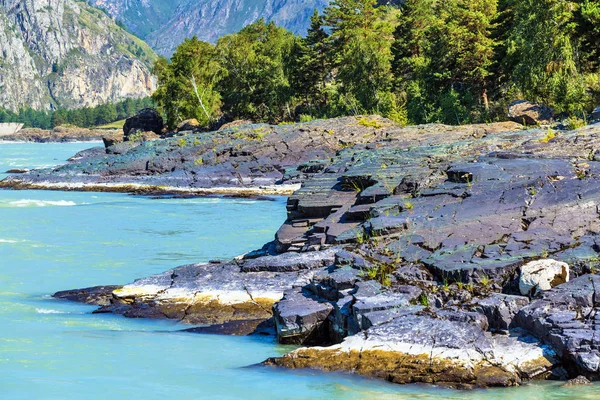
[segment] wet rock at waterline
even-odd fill
[[[116,286],[100,286],[80,289],[61,291],[54,294],[53,297],[59,299],[79,302],[85,304],[103,306],[109,305],[114,291],[120,289],[122,286]]]
[[[282,357],[266,360],[265,364],[293,368],[305,368],[352,372],[360,375],[388,380],[395,383],[433,383],[457,387],[472,386],[488,387],[493,386],[514,386],[528,379],[547,377],[556,363],[554,352],[530,337],[504,336],[494,336],[471,324],[451,319],[437,318],[417,312],[400,316],[385,324],[369,328],[360,334],[346,338],[341,344],[328,347],[315,347],[301,348]]]

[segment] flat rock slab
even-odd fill
[[[310,280],[310,272],[305,271],[291,272],[242,272],[235,262],[217,264],[198,264],[183,266],[161,274],[141,279],[112,292],[110,304],[101,308],[98,312],[113,312],[130,317],[142,317],[175,319],[192,324],[221,324],[232,321],[251,320],[265,320],[271,317],[273,305],[283,297],[284,291],[295,286],[305,285]]]
[[[398,383],[408,383],[423,382],[462,387],[467,386],[512,386],[521,383],[525,379],[547,376],[556,362],[553,351],[541,345],[530,337],[494,336],[473,325],[461,322],[432,318],[428,316],[409,314],[393,320],[389,323],[369,328],[364,333],[346,338],[341,344],[328,347],[301,348],[282,357],[269,359],[264,364],[293,368],[309,368],[330,371],[345,371]]]

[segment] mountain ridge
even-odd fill
[[[147,44],[119,27],[110,16],[86,3],[67,0],[0,0],[0,95],[0,107],[15,111],[25,107],[43,110],[92,106],[124,99],[146,97],[154,91],[157,83],[151,73],[151,67],[157,56]]]
[[[214,43],[221,36],[239,31],[246,25],[254,22],[260,18],[271,21],[297,34],[304,34],[310,24],[310,17],[316,9],[321,11],[329,4],[329,0],[311,0],[307,1],[295,0],[219,0],[215,1],[205,0],[176,0],[168,2],[163,0],[150,2],[146,0],[93,0],[91,4],[105,9],[115,18],[120,20],[134,33],[147,41],[150,46],[161,55],[170,56],[174,50],[185,38],[196,36],[202,40]],[[164,15],[153,15],[153,13],[165,12],[165,8],[171,13],[166,19]],[[154,24],[151,30],[146,24]]]

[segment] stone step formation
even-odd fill
[[[575,131],[554,132],[550,139],[547,129],[527,129],[515,123],[454,127],[439,125],[401,127],[379,117],[353,117],[287,126],[247,125],[213,133],[191,133],[160,140],[141,142],[122,154],[96,153],[53,170],[38,170],[7,178],[2,186],[28,188],[75,180],[93,185],[106,180],[122,184],[228,186],[232,191],[253,186],[302,184],[287,201],[288,217],[270,244],[233,260],[185,266],[120,287],[59,293],[57,297],[98,303],[100,312],[114,312],[127,316],[177,319],[188,323],[213,325],[212,332],[241,333],[268,331],[269,324],[280,342],[305,346],[282,357],[265,360],[265,365],[350,372],[400,383],[427,382],[462,388],[517,385],[532,379],[600,378],[600,351],[597,324],[597,269],[600,264],[600,157],[600,125],[591,125]]]

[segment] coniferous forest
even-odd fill
[[[171,127],[188,118],[195,118],[207,127],[219,120],[246,119],[275,123],[360,114],[380,114],[403,124],[438,122],[449,124],[488,122],[505,119],[507,104],[520,98],[551,106],[558,115],[584,118],[600,101],[600,0],[405,0],[401,6],[379,5],[376,0],[334,0],[321,15],[315,11],[306,37],[299,37],[280,27],[262,20],[247,26],[237,33],[222,37],[215,45],[190,38],[180,45],[170,61],[164,58],[157,60],[154,70],[160,85],[153,97]]]

